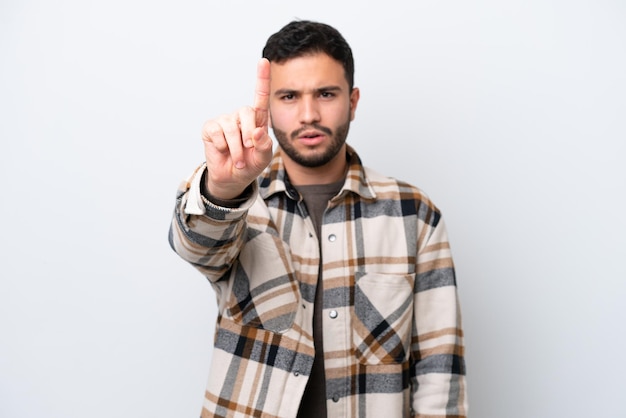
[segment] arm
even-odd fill
[[[463,337],[455,273],[446,231],[443,221],[437,213],[434,221],[423,227],[428,229],[419,248],[414,307],[414,332],[412,344],[412,356],[413,360],[411,372],[412,398],[412,410],[415,417],[453,417],[458,418],[467,416],[467,405]]]
[[[256,196],[256,182],[252,187],[247,199],[237,208],[220,207],[208,201],[202,194],[201,183],[206,172],[206,167],[204,163],[193,174],[190,179],[182,183],[178,189],[175,209],[169,232],[169,243],[173,250],[182,258],[196,268],[212,282],[219,280],[228,270],[238,255],[243,243],[243,235],[245,228],[245,218],[248,209],[253,203]]]
[[[240,208],[224,208],[206,200],[209,195],[219,201],[226,201],[239,197],[250,188],[255,189],[257,177],[270,162],[272,154],[272,141],[268,134],[268,119],[270,80],[270,63],[263,58],[258,65],[254,106],[243,107],[233,113],[207,121],[203,127],[202,134],[206,163],[196,170],[189,180],[183,183],[178,191],[174,218],[170,227],[169,239],[171,247],[184,259],[197,268],[212,281],[217,281],[230,268],[241,248],[247,210],[254,200],[256,193],[252,193]]]

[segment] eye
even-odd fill
[[[285,101],[291,101],[295,99],[295,95],[292,93],[287,93],[280,96],[280,100]]]
[[[323,98],[331,98],[335,97],[335,93],[328,91],[324,91],[320,92],[320,97]]]

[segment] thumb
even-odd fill
[[[258,151],[266,151],[272,148],[272,140],[268,133],[267,125],[255,128],[252,135],[252,139],[254,148]]]

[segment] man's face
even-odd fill
[[[348,132],[350,123],[354,118],[356,107],[359,97],[359,90],[355,88],[350,92],[342,64],[322,52],[291,59],[283,63],[271,63],[270,106],[271,125],[280,146],[291,160],[305,167],[320,167],[331,161],[344,146]]]

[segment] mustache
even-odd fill
[[[296,130],[291,133],[291,139],[295,139],[299,136],[304,132],[311,129],[314,129],[322,132],[329,136],[332,136],[332,130],[329,128],[315,123],[310,125],[304,126]]]

